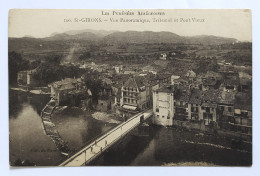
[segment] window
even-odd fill
[[[202,105],[201,109],[204,110],[205,109]]]
[[[162,116],[163,119],[165,116]]]
[[[232,108],[230,107],[228,107],[228,111],[231,112],[232,110]]]
[[[174,102],[174,106],[176,106],[176,102]]]
[[[159,108],[156,108],[156,112],[159,112]]]
[[[210,108],[208,107],[206,107],[206,112],[210,113],[208,112],[210,112]]]
[[[248,112],[242,112],[240,113],[244,116],[247,116],[248,114]]]
[[[170,119],[170,116],[168,114],[167,119]]]
[[[161,116],[157,115],[157,119],[158,118]]]

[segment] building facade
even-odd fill
[[[153,102],[156,102],[154,103],[153,104],[153,113],[154,111],[153,122],[155,124],[165,126],[172,126],[173,124],[173,119],[175,111],[174,106],[174,91],[171,87],[168,87],[159,89],[153,91]]]

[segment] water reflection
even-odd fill
[[[10,146],[10,161],[11,165],[14,165],[15,161],[20,160],[24,161],[26,160],[37,165],[51,165],[58,158],[60,158],[60,152],[56,151],[56,147],[48,136],[45,135],[43,129],[41,119],[36,109],[37,107],[30,104],[28,100],[28,96],[23,94],[21,95],[15,92],[14,94],[10,93],[11,97],[16,97],[12,95],[17,95],[16,101],[10,99],[10,108],[9,129],[10,133],[9,135],[10,143],[9,148]],[[43,99],[38,99],[38,101],[44,101],[44,96]]]
[[[62,113],[54,115],[52,121],[56,124],[56,128],[60,135],[63,140],[68,142],[67,144],[72,151],[76,151],[84,145],[85,145],[92,139],[110,129],[116,125],[114,124],[107,124],[101,121],[96,120],[91,117],[91,113],[89,112],[84,112],[81,110],[77,108],[67,108],[67,109],[62,112]]]
[[[111,148],[91,164],[94,165],[110,165],[121,166],[119,165],[143,166],[162,165],[166,163],[195,162],[200,162],[211,163],[215,165],[236,166],[244,166],[251,165],[252,157],[252,144],[241,144],[239,149],[231,149],[230,140],[221,138],[217,136],[201,135],[197,132],[187,131],[179,129],[158,127],[150,126],[149,136],[137,136],[134,132],[129,135]],[[41,110],[49,100],[49,96],[43,95],[33,95],[10,90],[9,108],[10,154],[10,161],[13,166],[16,160],[27,160],[37,165],[45,166],[58,164],[58,162],[64,159],[49,136],[45,135],[40,114]],[[115,124],[106,124],[91,117],[91,113],[82,111],[77,108],[69,108],[61,113],[53,116],[52,120],[61,137],[68,145],[71,150],[74,151],[80,148],[90,141],[91,139],[115,126]]]
[[[120,165],[143,166],[158,166],[170,163],[187,163],[191,164],[193,163],[202,162],[205,164],[231,166],[246,166],[251,165],[252,157],[251,148],[251,144],[243,144],[239,150],[230,148],[230,141],[216,136],[207,135],[201,136],[197,132],[187,131],[180,129],[158,127],[152,126],[151,129],[150,137],[134,136],[129,136],[121,143],[125,145],[117,145],[110,149],[102,156],[91,164],[94,165]]]
[[[48,95],[36,95],[10,90],[9,97],[9,129],[10,133],[9,137],[10,141],[10,161],[11,165],[18,164],[25,160],[36,165],[47,166],[56,165],[65,158],[59,151],[50,137],[45,134],[41,118],[40,113],[43,108],[50,99]],[[103,123],[102,121],[98,121],[92,118],[90,114],[86,114],[82,111],[76,108],[69,108],[62,113],[53,116],[52,120],[56,126],[56,128],[62,138],[68,145],[72,151],[81,147],[91,139],[114,126],[112,125]]]

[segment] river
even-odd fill
[[[57,148],[52,139],[48,136],[45,133],[40,115],[42,109],[50,99],[49,95],[36,95],[18,91],[10,90],[9,97],[9,132],[10,165],[21,165],[21,161],[26,165],[51,166],[61,163],[60,162],[66,158]],[[52,121],[55,125],[57,130],[63,141],[65,141],[72,152],[82,147],[92,139],[110,129],[116,125],[103,122],[92,118],[91,113],[84,112],[77,108],[67,108],[63,112],[53,116]]]
[[[252,162],[252,145],[246,142],[242,142],[234,148],[230,139],[192,131],[188,131],[183,129],[173,127],[169,128],[154,126],[151,125],[149,131],[149,135],[139,135],[135,133],[129,135],[119,143],[111,148],[93,162],[90,165],[119,166],[159,166],[163,165],[170,166],[183,166],[188,165],[201,166],[250,166]]]
[[[91,165],[120,166],[149,166],[172,165],[203,165],[242,166],[247,166],[251,165],[252,159],[252,145],[249,143],[242,143],[235,148],[232,147],[230,139],[226,139],[222,137],[204,134],[192,131],[188,131],[178,128],[167,128],[150,125],[149,132],[145,135],[141,135],[135,131],[130,134],[118,143],[106,151],[101,156],[91,163]],[[50,99],[48,95],[36,95],[10,90],[9,108],[10,154],[10,162],[12,166],[22,161],[26,161],[28,165],[32,164],[40,166],[51,166],[56,165],[66,158],[59,152],[51,138],[45,134],[40,115],[41,110]],[[117,124],[111,124],[100,121],[93,118],[90,113],[86,113],[76,108],[68,108],[61,113],[53,116],[52,121],[55,125],[57,130],[63,141],[65,141],[71,151],[75,151],[83,146],[96,136],[101,134],[115,126]]]

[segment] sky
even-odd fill
[[[9,10],[9,37],[17,37],[32,36],[38,38],[47,37],[54,33],[60,33],[71,30],[81,30],[85,29],[104,30],[109,30],[126,31],[130,30],[143,31],[167,31],[175,33],[182,36],[207,35],[212,35],[224,37],[234,38],[240,41],[252,41],[252,35],[251,12],[250,10],[236,9],[230,10],[201,10],[162,10],[154,9],[142,10],[144,9],[128,10],[114,10],[115,12],[119,13],[123,11],[126,12],[133,12],[135,15],[121,15],[114,13],[113,15],[113,10],[101,10],[102,9],[94,10],[68,10],[20,9]],[[151,21],[146,23],[138,22],[120,22],[123,19],[125,20],[130,19],[141,19]],[[138,12],[159,12],[165,15],[138,15]],[[91,18],[92,22],[86,22],[85,18]],[[119,20],[119,22],[110,22],[111,19]],[[158,22],[160,20],[165,20],[168,22]],[[104,14],[108,11],[109,15],[101,15]],[[197,22],[193,21],[193,19],[199,19]],[[98,21],[94,21],[99,18],[102,22]],[[82,20],[76,22],[75,19]],[[153,20],[156,19],[157,23]],[[71,22],[68,21],[69,18]]]

